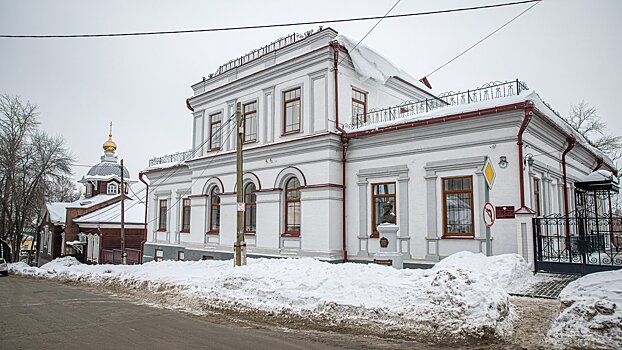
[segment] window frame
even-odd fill
[[[210,136],[209,146],[209,150],[211,151],[220,150],[222,146],[222,112],[217,112],[209,115],[210,119],[209,138]],[[216,124],[218,125],[219,140],[219,144],[216,146],[214,143],[213,137],[214,133],[213,131]],[[220,116],[219,120],[215,122],[214,119],[215,116]]]
[[[154,261],[159,262],[163,261],[164,259],[163,249],[156,248],[154,252]]]
[[[376,209],[375,211],[376,198],[388,198],[392,197],[394,205],[393,210],[396,214],[397,212],[397,183],[393,181],[394,182],[389,182],[371,183],[371,192],[372,220],[371,225],[372,223],[372,228],[370,238],[380,238],[379,233],[377,229],[378,224],[376,224]],[[394,184],[394,194],[387,194],[375,195],[375,187],[381,185],[385,185],[389,184]],[[394,224],[397,224],[397,214],[396,215]]]
[[[254,139],[247,139],[246,126],[246,121],[247,115],[254,114],[254,120],[250,123],[254,123],[256,128],[258,116],[258,100],[254,100],[249,102],[242,104],[242,118],[241,122],[244,130],[243,140],[243,144],[252,143],[257,142],[257,138],[258,130],[255,129]],[[245,107],[248,106],[255,104],[254,110],[247,112]]]
[[[472,174],[467,176],[455,176],[445,177],[441,178],[441,183],[442,203],[443,209],[442,213],[443,221],[443,232],[442,239],[449,238],[475,239],[474,201],[474,187],[473,178]],[[461,193],[470,193],[470,200],[471,222],[472,232],[465,233],[459,232],[447,232],[447,203],[446,194],[459,194]],[[445,180],[458,179],[466,179],[466,178],[470,179],[471,186],[470,190],[455,190],[445,191]]]
[[[167,215],[168,217],[168,200],[166,199],[161,199],[159,200],[158,221],[158,227],[157,231],[160,232],[166,232],[167,230],[168,220]],[[163,205],[164,202],[164,207]]]
[[[191,199],[189,198],[184,198],[182,199],[181,224],[181,228],[180,232],[183,233],[189,233],[190,231],[191,207]],[[187,228],[186,227],[186,218],[188,219]],[[187,213],[186,211],[187,208]]]
[[[119,185],[114,182],[111,182],[107,184],[107,194],[110,195],[114,195],[119,194]],[[114,192],[111,192],[110,189],[113,185],[114,187]]]
[[[533,192],[535,208],[532,208],[536,211],[536,216],[541,216],[541,201],[540,203],[541,197],[541,182],[539,178],[534,177],[533,180]]]
[[[288,237],[299,237],[301,233],[301,223],[298,223],[299,231],[289,231],[289,218],[288,211],[290,203],[298,203],[300,213],[300,217],[302,216],[301,207],[301,198],[300,191],[301,187],[302,187],[298,178],[293,176],[286,180],[284,188],[284,230],[282,235]],[[288,193],[291,191],[298,191],[298,199],[289,200]],[[299,186],[288,189],[289,183],[295,180]]]
[[[209,207],[209,227],[208,234],[219,234],[220,232],[220,190],[217,186],[213,186],[209,193],[210,199],[209,197],[210,202]],[[218,220],[214,220],[214,207],[218,212]],[[217,229],[214,229],[214,222],[217,221]],[[215,203],[213,198],[218,198],[218,201]],[[218,193],[215,192],[218,191]]]
[[[284,91],[282,92],[283,106],[283,125],[282,134],[283,136],[302,132],[301,131],[302,121],[302,87],[298,86]],[[293,103],[295,102],[298,101],[298,114],[299,118],[298,123],[298,128],[287,131],[287,109],[288,103]],[[286,94],[297,90],[299,91],[299,96],[294,98],[286,99]]]
[[[368,93],[360,89],[358,89],[354,87],[352,87],[352,106],[353,108],[355,103],[356,103],[363,106],[364,116],[363,124],[364,123],[366,122],[367,114],[367,109]],[[359,100],[354,97],[355,92],[363,95],[364,96],[364,100],[363,101]],[[352,113],[352,120],[354,126],[355,117],[354,113]],[[354,110],[354,108],[351,109]]]
[[[256,194],[257,186],[252,182],[248,182],[244,187],[244,193],[243,191],[245,207],[244,216],[244,234],[249,235],[255,235],[256,233],[257,216],[256,211]],[[254,222],[252,226],[256,229],[250,231],[247,226],[247,214],[250,208],[254,208]],[[251,185],[255,189],[251,192],[247,192],[247,190]],[[248,197],[254,197],[254,201],[250,201]]]

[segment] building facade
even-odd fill
[[[193,148],[174,161],[173,157],[155,159],[139,176],[149,179],[148,228],[143,261],[169,259],[230,259],[236,235],[236,192],[242,190],[245,198],[245,238],[250,256],[280,257],[307,256],[332,261],[370,261],[379,248],[377,226],[384,210],[392,210],[398,230],[399,249],[408,264],[431,263],[458,251],[530,254],[517,215],[544,215],[572,210],[564,199],[564,188],[571,192],[573,182],[600,167],[612,167],[612,162],[586,142],[522,82],[493,83],[464,93],[436,95],[374,51],[339,35],[331,28],[283,38],[219,67],[215,73],[192,86],[195,94],[186,101],[193,118]],[[235,107],[241,102],[244,127],[244,186],[238,190],[235,185]],[[498,219],[488,233],[482,213],[485,202],[493,202]]]

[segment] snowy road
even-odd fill
[[[44,280],[38,280],[12,276],[0,279],[0,289],[3,299],[0,309],[0,323],[2,331],[0,338],[0,348],[5,349],[206,349],[373,349],[436,349],[415,343],[322,332],[308,332],[269,328],[228,318],[193,316],[183,312],[179,312],[141,305],[105,293]]]

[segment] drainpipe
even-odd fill
[[[576,142],[575,138],[570,135],[567,139],[568,144],[561,157],[562,162],[563,180],[564,189],[563,193],[564,203],[564,209],[566,238],[566,246],[570,248],[570,239],[569,216],[567,185],[566,157],[566,156],[574,146]]]
[[[337,41],[332,41],[330,44],[333,50],[333,69],[334,77],[335,121],[336,129],[341,133],[342,151],[342,243],[342,247],[344,258],[344,262],[347,262],[346,227],[346,154],[349,140],[346,131],[340,127],[339,122],[338,86],[338,76],[339,54],[340,46]]]
[[[144,173],[140,171],[139,176],[139,180],[145,184],[146,185],[145,204],[145,229],[144,238],[142,242],[141,243],[141,247],[140,264],[143,264],[144,247],[145,241],[146,243],[148,232],[147,234],[147,229],[148,223],[147,225],[148,215],[148,204],[147,206],[148,201],[149,185],[148,183],[144,181],[143,177]],[[136,199],[139,200],[139,198]]]
[[[533,115],[533,102],[527,102],[525,108],[525,116],[521,125],[517,136],[518,140],[517,142],[518,148],[519,180],[520,207],[521,208],[525,208],[525,199],[524,176],[523,149],[523,135]]]
[[[576,142],[575,138],[570,135],[567,139],[568,144],[565,150],[563,151],[561,159],[562,161],[563,180],[564,186],[564,206],[565,216],[567,217],[569,213],[568,203],[567,184],[567,179],[566,160],[566,156],[574,146]],[[567,229],[568,231],[568,226]]]

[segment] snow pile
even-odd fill
[[[166,294],[180,306],[192,312],[202,308],[226,308],[258,310],[269,315],[277,314],[303,317],[324,324],[339,324],[343,322],[427,336],[431,339],[487,339],[508,337],[512,330],[512,316],[508,294],[494,280],[483,274],[458,267],[440,267],[428,270],[400,270],[372,264],[332,264],[307,258],[303,259],[250,259],[247,266],[234,268],[231,261],[176,261],[150,262],[143,265],[127,266],[75,264],[71,259],[57,259],[37,269],[11,268],[16,273],[39,276],[69,281],[82,281],[96,285],[120,287],[137,290],[147,289],[151,295]]]
[[[396,76],[404,79],[410,83],[425,91],[430,91],[427,87],[414,78],[409,74],[401,69],[387,58],[381,54],[362,43],[343,35],[337,35],[336,40],[347,49],[355,70],[361,77],[363,81],[372,79],[383,84],[390,78]]]
[[[622,270],[589,274],[572,282],[559,294],[563,310],[554,322],[547,335],[551,344],[558,347],[571,348],[622,349]]]
[[[455,267],[464,269],[473,272],[486,275],[497,283],[506,290],[513,290],[519,288],[523,285],[529,283],[533,276],[526,261],[519,254],[507,254],[492,256],[488,257],[481,253],[474,253],[466,251],[462,251],[454,254],[442,260],[434,266],[434,269]]]

